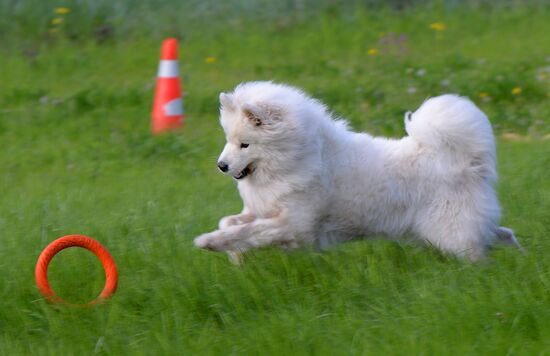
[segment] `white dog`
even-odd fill
[[[194,242],[197,247],[218,251],[239,252],[268,245],[289,248],[311,245],[322,248],[345,241],[376,236],[423,241],[448,253],[476,260],[485,256],[488,248],[496,238],[519,247],[512,230],[497,226],[500,216],[499,203],[492,184],[497,180],[494,136],[488,119],[471,101],[455,95],[445,95],[429,99],[415,112],[405,114],[405,127],[408,135],[398,140],[376,137],[350,131],[345,121],[334,119],[323,104],[295,88],[270,82],[252,82],[239,85],[231,94],[220,93],[221,110],[220,120],[228,141],[218,161],[219,169],[236,180],[244,205],[243,213],[221,219],[218,230],[198,236]]]

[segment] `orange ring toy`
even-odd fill
[[[68,304],[55,294],[49,284],[47,277],[47,272],[48,266],[53,257],[63,249],[75,246],[84,248],[95,254],[100,260],[104,268],[106,281],[104,289],[97,298],[86,304],[89,306],[104,302],[113,295],[117,288],[118,278],[118,274],[117,267],[111,254],[97,241],[89,237],[82,235],[67,235],[57,239],[51,243],[43,250],[38,259],[35,269],[35,278],[36,284],[41,293],[50,303],[61,303]]]

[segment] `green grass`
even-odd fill
[[[550,354],[550,139],[550,79],[540,75],[550,64],[550,12],[528,8],[481,10],[469,9],[441,10],[429,10],[323,11],[310,20],[277,18],[265,25],[248,19],[228,26],[229,30],[195,27],[182,43],[181,68],[186,88],[186,128],[180,132],[152,138],[148,129],[159,44],[157,33],[122,31],[105,43],[91,36],[74,40],[67,31],[39,40],[40,29],[24,32],[25,11],[0,54],[0,269],[4,275],[0,281],[0,354],[457,354]],[[497,135],[512,132],[521,135],[521,141],[499,140],[499,195],[503,208],[503,225],[513,227],[529,254],[524,256],[512,249],[496,248],[486,262],[475,264],[449,258],[434,251],[381,241],[352,242],[327,252],[263,250],[252,252],[240,268],[229,263],[225,255],[196,250],[191,244],[194,236],[214,228],[221,217],[242,208],[233,182],[215,171],[215,160],[223,145],[223,134],[217,123],[217,94],[245,80],[272,79],[298,85],[329,104],[336,114],[348,117],[355,129],[393,136],[403,135],[402,113],[417,107],[426,97],[454,91],[471,97],[491,118]],[[41,250],[58,236],[83,233],[100,240],[116,258],[120,272],[119,290],[111,301],[95,308],[71,308],[46,304],[34,285],[33,267]],[[49,277],[56,292],[72,302],[84,302],[98,294],[104,284],[100,263],[87,251],[73,249],[61,252],[52,263]],[[442,20],[448,27],[439,37],[428,26]],[[84,24],[93,20],[75,10],[72,14]],[[408,36],[403,45],[394,40],[401,34]],[[369,48],[379,49],[377,56],[366,55]],[[216,63],[205,63],[207,56],[216,56]],[[519,95],[511,94],[514,87],[523,88]],[[491,99],[479,97],[485,91]]]

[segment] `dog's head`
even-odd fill
[[[292,102],[288,100],[287,96],[294,93],[291,88],[267,82],[256,82],[239,85],[233,93],[220,93],[220,122],[226,136],[226,144],[218,160],[218,168],[224,173],[238,180],[254,175],[282,174],[289,161],[295,159],[295,152],[299,150],[301,143],[301,131],[293,113]]]

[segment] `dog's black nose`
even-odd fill
[[[223,172],[224,172],[224,173],[228,171],[228,166],[225,162],[221,161],[217,163],[218,168]]]

